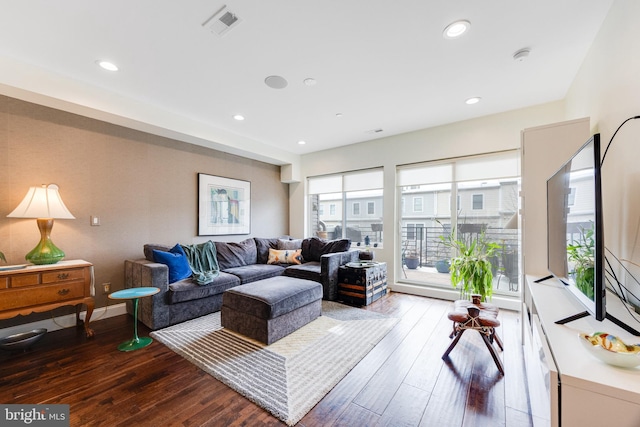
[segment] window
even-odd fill
[[[321,216],[325,215],[324,214],[324,204],[320,204],[319,207],[318,215],[319,214]]]
[[[328,215],[324,208],[314,212],[312,208],[308,209],[309,213],[309,235],[325,236],[329,239],[333,239],[345,237],[351,239],[352,244],[364,243],[365,236],[369,236],[372,245],[381,245],[383,237],[382,225],[383,218],[374,214],[382,212],[383,194],[383,169],[368,170],[316,177],[309,177],[307,186],[309,203],[329,204],[329,211]],[[366,216],[362,211],[366,206]]]
[[[400,225],[397,253],[397,265],[402,265],[399,258],[408,251],[415,252],[420,259],[418,270],[396,269],[396,281],[426,286],[451,288],[447,271],[439,272],[438,266],[443,267],[438,261],[451,258],[450,249],[441,244],[441,236],[445,236],[454,231],[459,239],[475,239],[484,232],[489,241],[499,243],[500,249],[491,263],[496,270],[494,277],[494,293],[517,297],[518,286],[509,285],[508,280],[519,280],[497,273],[506,271],[506,265],[519,257],[520,243],[519,231],[508,225],[510,219],[516,215],[519,207],[519,151],[514,151],[419,164],[413,164],[397,168],[397,201],[400,214]]]
[[[484,209],[484,195],[482,194],[473,194],[472,197],[472,209],[475,210],[480,210]]]
[[[423,210],[423,198],[421,197],[414,197],[413,200],[413,211],[416,212],[422,212]]]

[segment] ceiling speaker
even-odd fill
[[[270,76],[265,79],[265,84],[270,87],[274,89],[281,89],[285,88],[288,84],[287,80],[280,76],[275,75],[271,76]]]

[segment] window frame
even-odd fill
[[[359,216],[361,215],[360,202],[353,202],[352,207],[352,216]],[[357,213],[356,211],[357,209]]]
[[[474,211],[480,210],[484,210],[484,193],[473,193],[471,196],[471,210]],[[480,197],[480,207],[476,207],[476,197]]]

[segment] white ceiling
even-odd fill
[[[446,1],[424,0],[319,1],[303,0],[227,0],[226,6],[243,21],[221,37],[208,31],[201,25],[224,5],[224,0],[113,0],[100,2],[83,0],[0,0],[0,84],[8,95],[13,87],[121,116],[131,116],[141,122],[165,121],[167,129],[203,140],[209,139],[244,150],[276,150],[297,155],[562,99],[566,93],[614,0],[468,0]],[[448,40],[442,37],[443,27],[459,18],[471,21],[471,29],[462,39]],[[273,74],[286,78],[289,86],[278,90],[265,86],[264,79]],[[97,59],[107,59],[119,65],[119,72],[107,72],[95,65]],[[513,61],[513,53],[526,46],[532,52],[525,62]],[[463,101],[471,96],[483,97],[480,103],[469,106]],[[308,87],[302,81],[312,77],[318,84]],[[239,123],[231,116],[242,113],[247,119]]]

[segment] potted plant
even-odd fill
[[[446,245],[443,238],[450,226],[450,225],[444,225],[441,221],[437,220],[436,221],[442,228],[442,234],[434,241],[436,244],[436,257],[435,267],[438,273],[450,273],[451,262],[450,251],[445,249],[450,245]]]
[[[573,276],[576,286],[590,299],[594,300],[594,282],[595,278],[594,259],[595,241],[593,228],[585,229],[581,227],[579,239],[567,245],[568,260],[573,263]]]
[[[446,258],[441,258],[443,259],[438,259],[435,264],[435,267],[438,273],[450,273],[451,263],[450,259]]]
[[[448,246],[444,244],[442,238],[445,237],[441,235],[438,240],[436,244],[436,258],[435,267],[438,273],[449,273],[450,271],[451,263],[450,254],[444,249]]]
[[[0,254],[0,260],[4,261],[2,262],[7,262],[5,256],[1,251]]]
[[[496,250],[500,248],[499,244],[487,240],[484,231],[479,234],[477,238],[465,240],[456,238],[455,229],[447,236],[440,236],[443,244],[455,250],[457,254],[451,261],[451,281],[454,288],[461,284],[461,296],[467,298],[471,295],[479,295],[480,301],[485,301],[492,296],[493,276],[491,260]]]
[[[409,251],[405,254],[404,261],[405,264],[408,269],[416,269],[419,265],[419,258],[416,252],[414,251]]]

